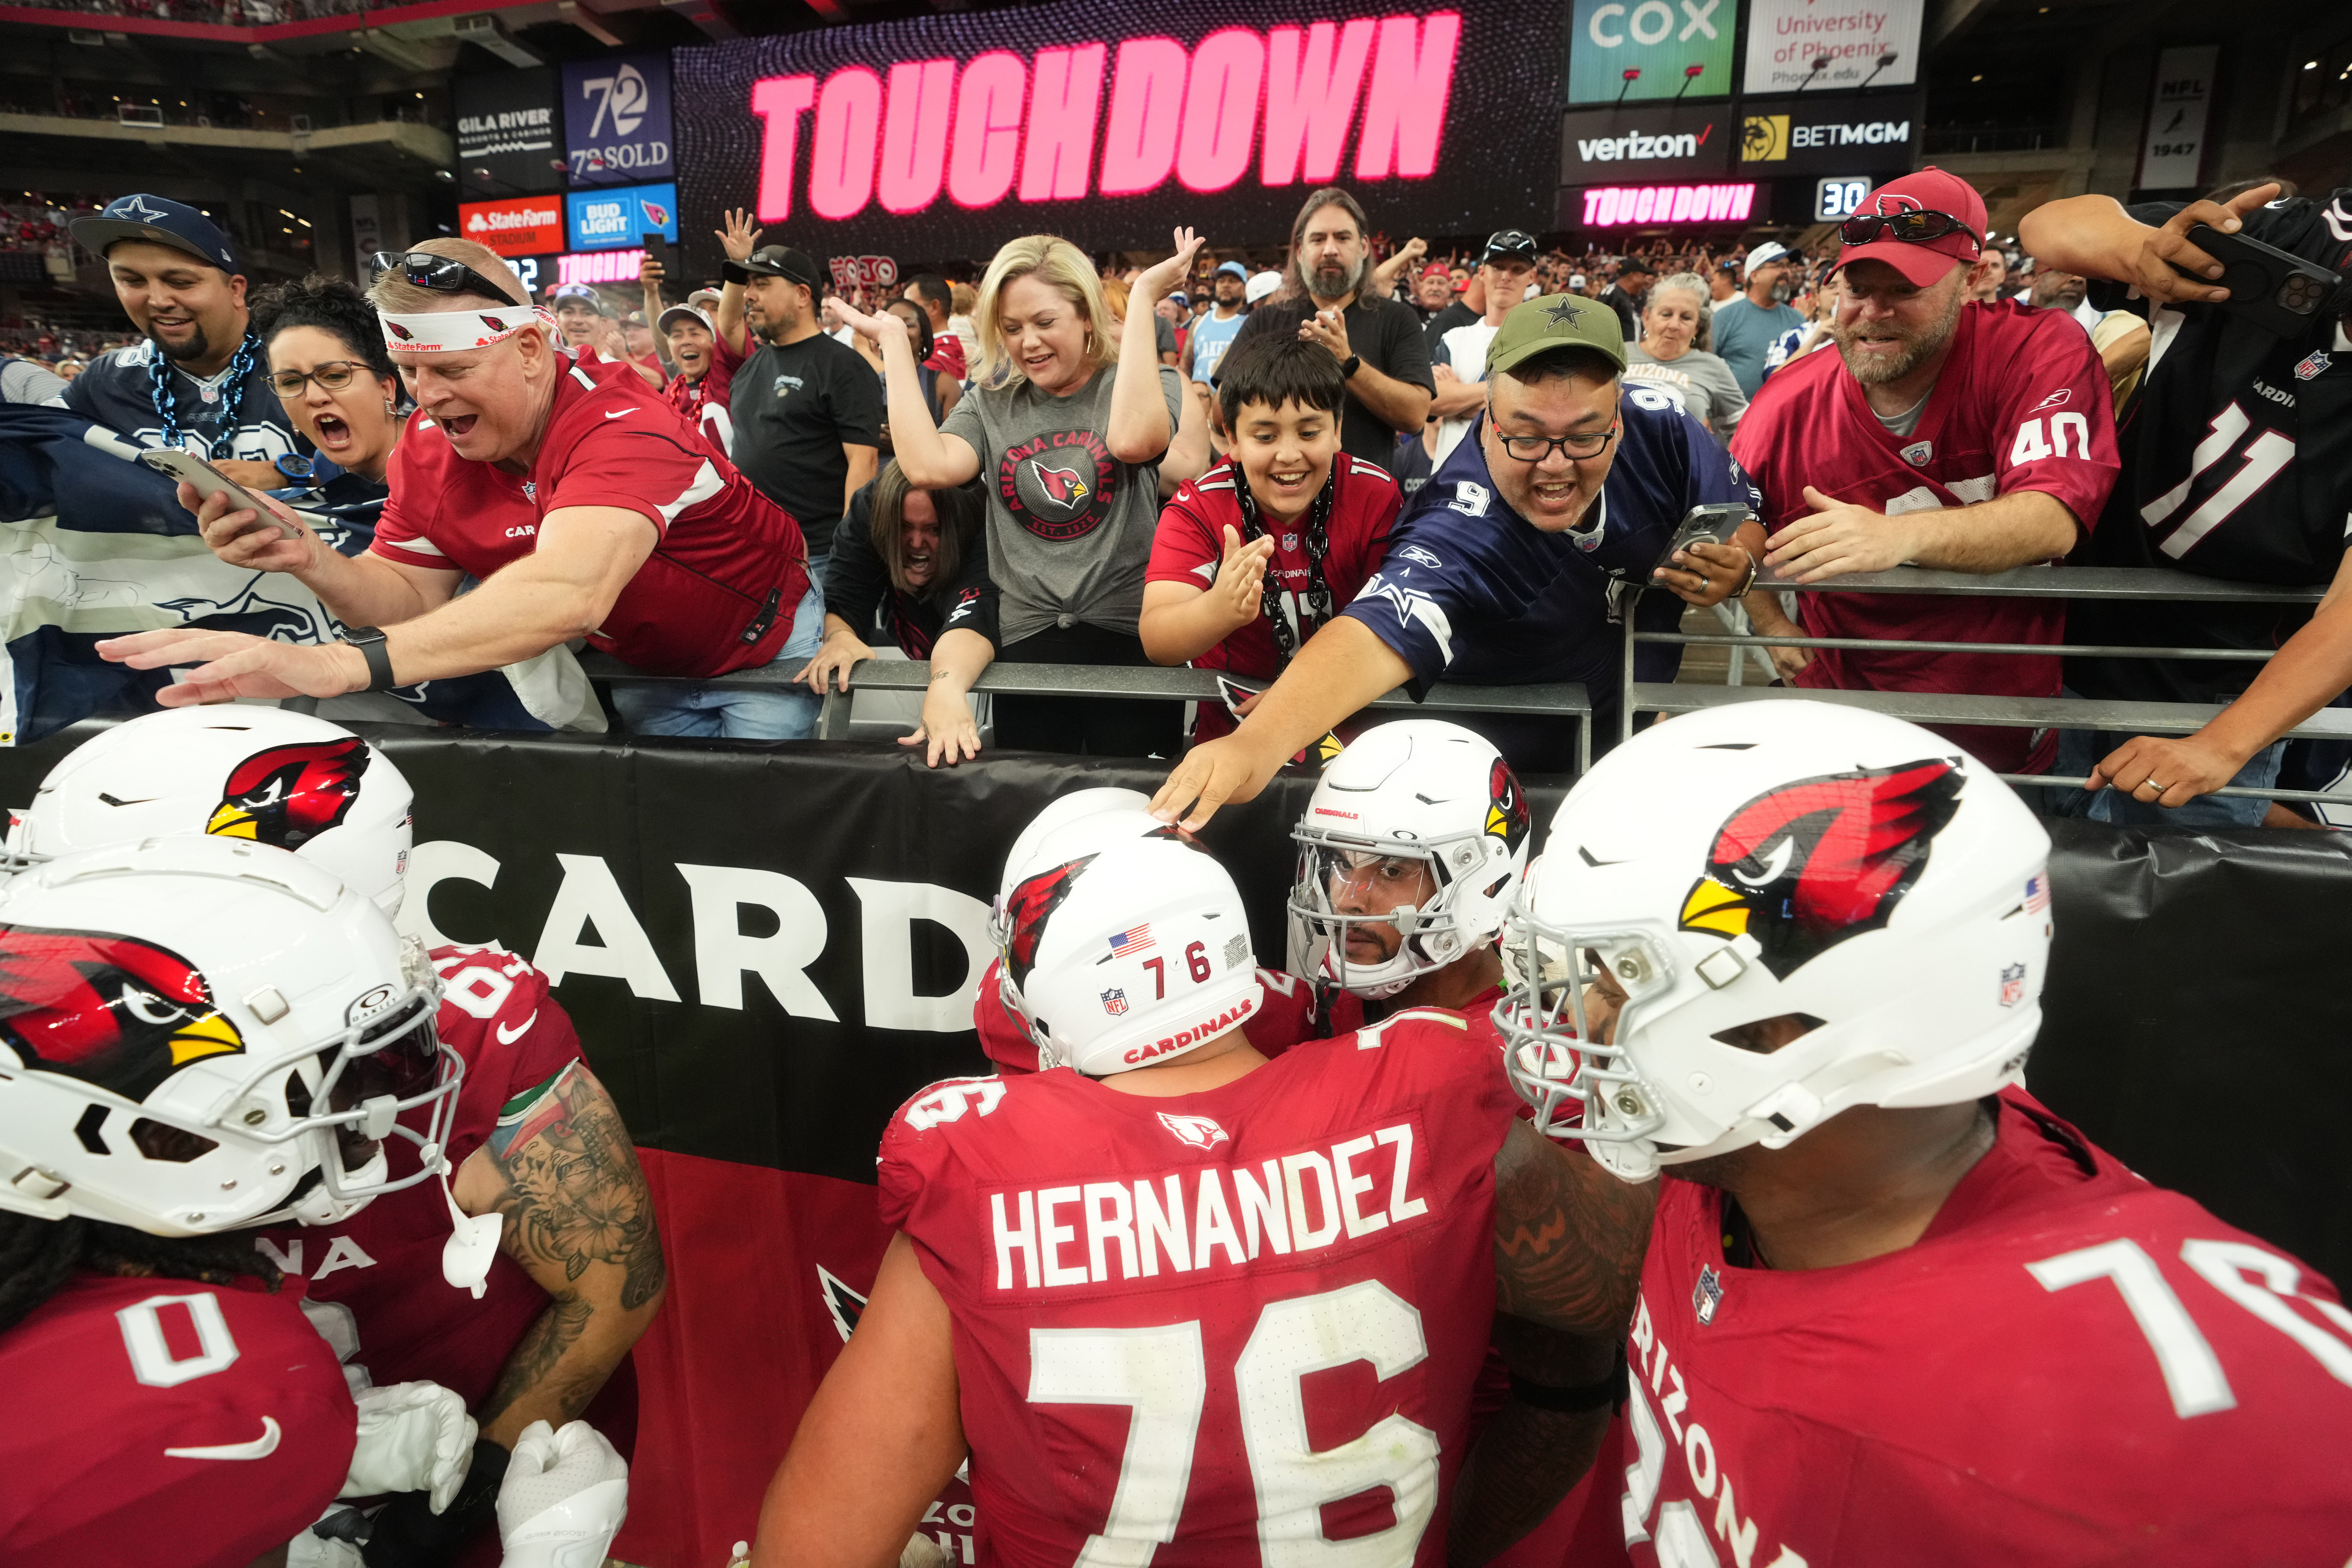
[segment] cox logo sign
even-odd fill
[[[1574,0],[1569,101],[1585,103],[1726,94],[1730,91],[1734,26],[1733,8],[1720,0]]]

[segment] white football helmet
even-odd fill
[[[1683,716],[1643,732],[1599,763],[1566,798],[1504,939],[1515,948],[1512,987],[1494,1016],[1509,1043],[1506,1067],[1546,1132],[1585,1140],[1603,1164],[1628,1180],[1756,1143],[1778,1149],[1849,1106],[1922,1107],[1963,1102],[2017,1082],[2036,1034],[2050,936],[2047,833],[2008,785],[1949,742],[1899,720],[1840,706],[1796,700],[1751,703]],[[1592,1038],[1582,989],[1601,964],[1625,995],[1605,1043]],[[1744,1026],[1792,1015],[1817,1022],[1769,1055],[1729,1042]]]
[[[435,1034],[440,984],[420,943],[399,937],[379,908],[320,868],[275,847],[201,835],[177,835],[52,859],[15,877],[0,893],[0,1208],[51,1219],[78,1215],[167,1236],[202,1235],[278,1222],[335,1223],[377,1195],[438,1175],[464,1066]],[[394,1179],[383,1140],[396,1134],[419,1146],[419,1169]],[[397,1124],[397,1116],[429,1107],[423,1133]]]
[[[1179,839],[1175,830],[1140,812],[1097,813],[1043,837],[999,910],[1004,998],[1038,1046],[1040,1070],[1066,1064],[1088,1076],[1100,1077],[1172,1058],[1257,1015],[1263,1001],[1245,912],[1231,877],[1210,855]]]
[[[1053,800],[1020,832],[1005,862],[991,913],[990,937],[1001,954],[1012,941],[1005,917],[1012,893],[1041,842],[1082,820],[1117,813],[1117,820],[1108,826],[1108,837],[1137,837],[1164,826],[1148,816],[1150,797],[1139,791],[1109,786],[1099,786],[1070,792]],[[1012,983],[1008,965],[999,963],[998,989],[1006,1009],[1020,1016],[1016,987]]]
[[[163,710],[123,722],[79,747],[53,768],[11,827],[8,846],[18,864],[169,834],[208,834],[267,844],[302,855],[395,916],[400,907],[413,833],[412,788],[381,752],[351,731],[315,717],[261,706],[217,704]]]
[[[1441,721],[1408,720],[1378,725],[1363,733],[1326,767],[1293,837],[1302,848],[1289,902],[1292,968],[1372,1000],[1393,995],[1423,973],[1444,967],[1494,940],[1501,931],[1513,890],[1527,866],[1530,836],[1528,806],[1519,784],[1495,747],[1472,731]],[[1348,937],[1358,927],[1387,927],[1399,938],[1394,952],[1365,962],[1349,961]],[[1401,889],[1423,888],[1433,894],[1423,903],[1399,901]],[[1359,942],[1384,946],[1376,933],[1358,932]]]

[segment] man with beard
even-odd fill
[[[779,245],[761,247],[721,267],[727,284],[742,289],[748,343],[740,329],[730,334],[730,348],[748,355],[732,378],[730,411],[738,433],[730,456],[748,479],[798,521],[810,546],[810,580],[820,591],[835,530],[852,496],[876,477],[884,410],[881,381],[860,353],[821,330],[817,300],[822,280],[814,260],[799,250]]]
[[[1411,309],[1391,299],[1360,297],[1369,269],[1365,213],[1351,194],[1337,186],[1312,192],[1302,206],[1293,226],[1291,276],[1297,298],[1254,310],[1236,335],[1235,343],[1265,331],[1287,331],[1322,345],[1339,363],[1350,393],[1342,417],[1341,449],[1360,461],[1385,468],[1392,460],[1398,434],[1421,429],[1433,395],[1434,383],[1419,320]]]
[[[1985,271],[1983,201],[1965,181],[1931,167],[1883,185],[1842,228],[1841,296],[1831,331],[1839,354],[1813,353],[1785,365],[1734,435],[1732,452],[1761,489],[1772,544],[1765,562],[1780,575],[1804,582],[1910,565],[1987,574],[2064,557],[2093,527],[2119,468],[2106,379],[2085,335],[2071,322],[2016,302],[1972,303],[1969,293]],[[1747,596],[1758,630],[1768,636],[2053,645],[2062,642],[2065,615],[2060,601],[1851,594],[1801,595],[1801,626],[1789,620],[1774,593]],[[2055,657],[1820,649],[1780,663],[1800,687],[2049,698],[2061,694]],[[2053,733],[2010,727],[1956,727],[1941,731],[2002,773],[2046,772],[2055,750]]]
[[[65,394],[65,406],[143,447],[184,449],[205,458],[234,481],[257,490],[274,488],[310,475],[311,447],[269,388],[269,366],[248,326],[247,283],[227,237],[200,210],[152,195],[134,193],[70,225],[75,242],[104,258],[120,300],[146,342],[103,356],[71,382]]]
[[[1776,241],[1766,241],[1750,250],[1744,264],[1745,296],[1718,302],[1712,315],[1712,350],[1728,364],[1743,393],[1752,401],[1766,376],[1768,353],[1776,342],[1804,325],[1804,316],[1789,303],[1802,268],[1801,258]]]

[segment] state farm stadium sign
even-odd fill
[[[533,255],[562,249],[564,244],[564,198],[559,195],[499,201],[462,204],[459,209],[459,234],[509,258]]]
[[[1062,3],[809,31],[675,51],[672,91],[683,206],[699,216],[750,196],[762,224],[791,225],[795,243],[814,253],[938,258],[982,256],[1013,235],[1051,230],[1090,248],[1166,247],[1174,223],[1195,222],[1215,244],[1263,243],[1286,238],[1301,196],[1332,182],[1353,188],[1389,232],[1467,232],[1549,204],[1559,62],[1527,42],[1558,25],[1547,0],[1409,9],[1391,1],[1171,0],[1124,37],[1118,8]]]

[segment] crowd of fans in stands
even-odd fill
[[[2067,618],[2058,604],[1759,591],[1759,572],[1805,584],[1905,563],[1980,574],[2084,554],[2131,454],[2116,450],[2118,411],[2133,407],[2151,352],[2142,316],[2091,307],[2084,276],[1988,241],[1982,200],[1959,179],[1923,171],[1927,229],[1847,227],[1842,247],[1653,241],[1617,253],[1547,247],[1528,229],[1499,228],[1476,248],[1391,242],[1345,190],[1315,192],[1273,267],[1190,236],[1147,265],[1099,262],[1043,236],[1007,246],[968,283],[927,271],[887,285],[834,286],[812,258],[734,214],[721,232],[727,277],[677,300],[654,261],[634,302],[581,285],[553,293],[562,348],[615,364],[688,417],[790,525],[806,584],[744,634],[807,689],[624,716],[663,733],[807,734],[819,693],[883,647],[934,665],[918,743],[935,763],[977,754],[982,737],[965,696],[992,660],[1079,665],[1194,664],[1232,677],[1226,712],[1203,712],[1193,740],[1242,745],[1261,690],[1353,605],[1414,680],[1585,680],[1612,727],[1627,602],[1646,629],[1672,629],[1684,605],[1740,605],[1768,636],[2061,644]],[[1487,503],[1542,533],[1576,536],[1591,580],[1571,591],[1547,555],[1506,593],[1431,614],[1433,565],[1410,584],[1395,553],[1424,518]],[[1769,650],[1777,675],[1794,685],[2031,699],[2073,692],[2057,657],[1788,647]],[[1185,744],[1167,702],[1005,700],[994,720],[1001,744],[1174,757]],[[2057,734],[1977,726],[1955,734],[2006,771],[2088,777],[2178,814],[2253,763],[2147,752],[2151,768],[2195,778],[2126,792],[2116,736],[2060,765]],[[1607,383],[1596,449],[1518,453],[1494,368],[1532,342],[1534,360]],[[1601,515],[1653,554],[1691,503],[1744,500],[1755,521],[1652,566],[1576,532],[1602,496]],[[436,240],[434,253],[503,300],[512,275],[478,246]],[[17,244],[54,244],[69,209],[8,211]],[[17,331],[10,345],[65,368],[81,344]],[[1550,628],[1520,658],[1487,636],[1527,620]],[[1555,744],[1497,732],[1523,765],[1559,764]],[[1653,647],[1637,678],[1672,679],[1677,649]],[[408,399],[388,380],[386,447],[396,443]],[[2253,748],[2273,761],[2241,785],[2278,783],[2275,735]],[[2283,646],[2303,622],[2272,614],[2264,646]],[[1651,426],[1654,413],[1699,433],[1698,447]],[[2256,822],[2263,805],[2204,801]],[[1360,606],[1383,597],[1398,633]]]

